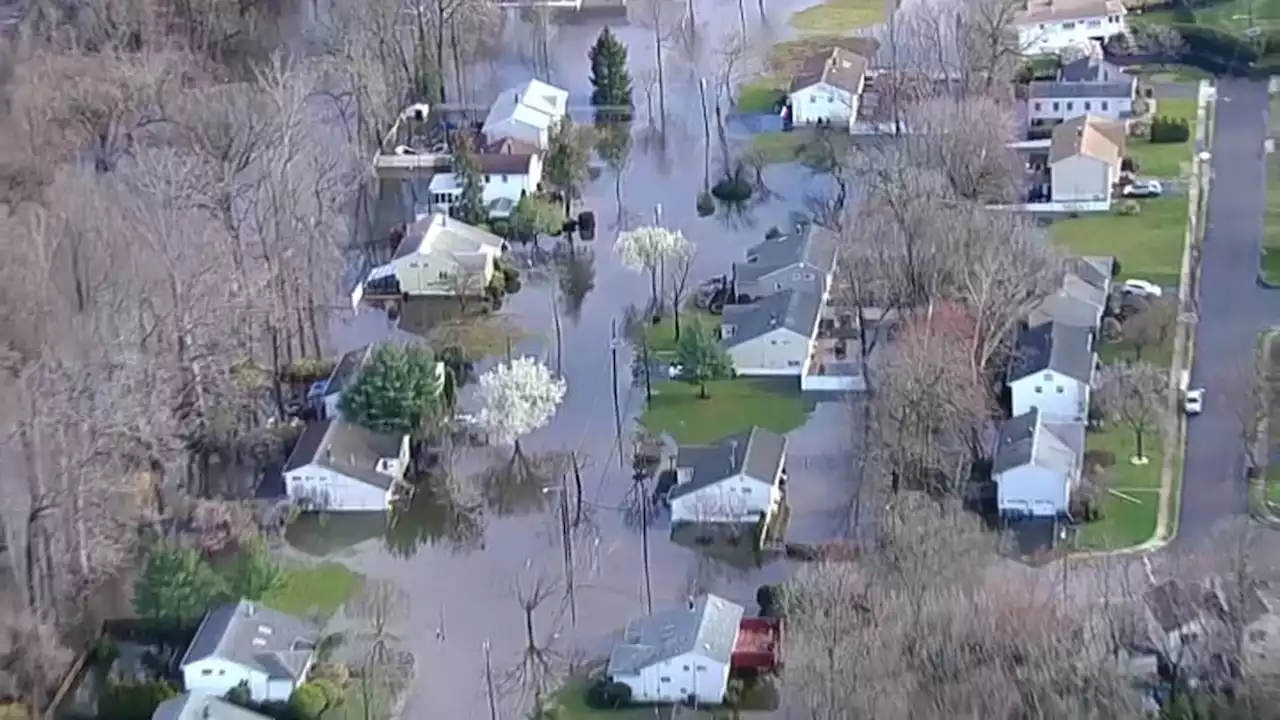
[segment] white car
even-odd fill
[[[1159,286],[1146,280],[1136,279],[1129,279],[1123,282],[1121,289],[1122,293],[1141,297],[1161,297],[1163,293],[1163,289]]]
[[[1198,415],[1203,411],[1204,388],[1197,388],[1185,392],[1184,399],[1184,410],[1187,415]]]
[[[1148,181],[1136,181],[1124,187],[1121,194],[1126,197],[1142,198],[1143,197],[1160,197],[1163,193],[1163,186],[1157,181],[1152,180]]]

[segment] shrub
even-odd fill
[[[1055,125],[1046,124],[1044,125],[1038,125],[1030,127],[1027,132],[1027,140],[1040,140],[1051,139]]]
[[[511,229],[509,221],[502,219],[496,219],[492,221],[490,230],[493,234],[503,238],[510,239]]]
[[[1114,317],[1105,317],[1101,327],[1103,342],[1110,343],[1118,342],[1122,336],[1122,326],[1119,320]]]
[[[594,683],[588,688],[585,700],[588,706],[597,709],[616,709],[631,703],[632,693],[631,687],[623,683],[615,683],[603,678]]]
[[[1131,157],[1123,157],[1121,167],[1122,172],[1131,173],[1135,174],[1140,172],[1140,165],[1136,159]]]
[[[1244,67],[1250,65],[1259,58],[1258,52],[1248,38],[1215,27],[1188,23],[1174,23],[1170,27],[1181,35],[1186,45],[1187,53],[1200,59],[1206,59],[1228,65]]]
[[[1105,469],[1114,466],[1116,458],[1114,452],[1103,450],[1092,450],[1085,453],[1084,460],[1084,467],[1087,472],[1090,468]]]
[[[315,664],[308,674],[308,677],[315,681],[325,681],[340,687],[344,686],[350,681],[350,670],[345,664],[337,663],[326,663]]]
[[[522,287],[519,270],[517,268],[503,264],[500,269],[502,276],[502,285],[505,294],[510,295],[517,293]]]
[[[333,708],[342,703],[343,699],[343,692],[340,686],[328,680],[317,678],[312,678],[307,684],[312,685],[320,690],[325,699],[325,709]]]
[[[99,717],[113,718],[111,720],[150,720],[160,703],[178,694],[176,688],[165,680],[138,681],[128,680],[122,682],[109,684],[99,698],[98,707]]]
[[[708,217],[715,213],[715,203],[714,198],[710,192],[706,191],[698,192],[696,203],[696,210],[699,217]]]
[[[328,697],[325,689],[320,683],[312,682],[306,682],[295,689],[289,699],[289,706],[297,716],[303,720],[315,720],[328,708]]]
[[[1187,120],[1179,118],[1170,118],[1163,115],[1152,120],[1149,133],[1150,141],[1154,143],[1184,143],[1192,136],[1190,126]]]
[[[1116,207],[1116,214],[1123,216],[1135,216],[1141,213],[1141,205],[1135,200],[1125,200]]]
[[[714,198],[724,202],[733,203],[743,203],[751,198],[753,191],[752,185],[739,175],[723,178],[712,187],[711,193]]]
[[[121,653],[118,646],[108,635],[102,634],[96,639],[90,651],[90,660],[95,666],[104,671],[109,670]]]
[[[253,702],[251,692],[246,681],[242,681],[228,691],[224,699],[231,703],[243,707],[252,708]]]

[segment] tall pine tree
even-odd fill
[[[488,221],[488,213],[483,199],[484,179],[480,169],[471,138],[464,134],[459,134],[455,143],[455,150],[452,163],[452,171],[461,188],[461,192],[457,200],[452,206],[451,213],[455,218],[472,225],[482,225]]]
[[[626,46],[605,26],[589,53],[591,68],[591,82],[593,86],[592,103],[596,107],[609,106],[629,109],[633,107],[631,79],[628,68],[628,55]],[[621,112],[625,117],[630,113]]]

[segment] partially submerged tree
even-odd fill
[[[1146,454],[1146,442],[1150,434],[1161,432],[1166,414],[1166,406],[1169,384],[1167,371],[1147,362],[1135,362],[1124,364],[1108,364],[1101,369],[1097,384],[1099,404],[1110,418],[1126,426],[1134,435],[1135,451],[1131,461],[1135,464],[1146,464],[1149,459]]]
[[[591,144],[588,129],[579,127],[566,117],[559,122],[550,138],[544,168],[547,184],[562,196],[566,215],[571,212],[572,202],[580,196],[587,182]]]
[[[670,230],[660,227],[644,226],[619,234],[614,246],[615,251],[624,265],[634,272],[646,272],[649,276],[651,288],[651,301],[654,312],[658,312],[662,299],[659,294],[659,279],[665,263],[687,255],[691,256],[695,250],[680,230]]]
[[[484,224],[488,221],[488,212],[483,198],[485,180],[480,168],[474,145],[474,140],[466,133],[460,133],[455,136],[452,172],[460,187],[460,193],[450,209],[452,215],[465,223],[476,226]]]
[[[555,414],[565,395],[567,387],[564,379],[555,377],[547,367],[533,357],[521,357],[497,365],[480,377],[478,399],[480,407],[475,420],[497,443],[514,445],[513,461],[521,456],[520,440],[524,436],[546,425]]]
[[[539,237],[544,235],[551,236],[560,234],[564,229],[566,218],[565,209],[546,196],[537,194],[522,196],[510,216],[510,227],[514,241],[531,241],[536,249]]]
[[[590,80],[593,87],[591,102],[593,106],[605,108],[604,119],[615,121],[625,121],[630,119],[627,110],[633,107],[631,78],[629,73],[627,47],[606,26],[601,32],[589,53],[591,73]]]

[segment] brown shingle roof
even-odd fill
[[[806,57],[792,80],[790,88],[792,92],[818,84],[823,83],[857,94],[859,90],[868,65],[868,58],[840,48],[834,48]]]
[[[1114,165],[1118,165],[1125,152],[1126,142],[1126,130],[1123,122],[1107,120],[1096,116],[1086,115],[1063,122],[1054,128],[1051,138],[1049,162],[1054,163],[1066,158],[1078,155],[1095,158]]]

